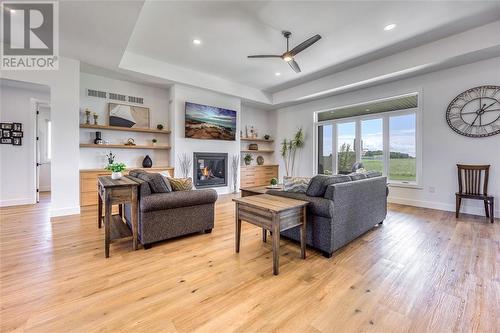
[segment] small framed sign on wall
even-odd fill
[[[0,123],[0,144],[11,144],[17,146],[22,146],[22,140],[23,136],[22,125],[21,123]]]

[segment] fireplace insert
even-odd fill
[[[218,187],[227,186],[227,177],[228,157],[228,153],[209,153],[195,152],[193,160],[193,177],[196,189],[197,188]]]

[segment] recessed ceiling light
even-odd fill
[[[280,72],[276,72],[275,74],[276,76],[280,76],[282,74]]]
[[[367,108],[365,111],[368,112],[371,110]]]
[[[193,42],[193,44],[198,45],[202,44],[201,43],[201,40],[197,39],[194,39]]]
[[[16,10],[12,9],[10,9],[11,14],[12,13],[16,13]]]
[[[396,26],[396,24],[389,24],[385,26],[384,29],[385,31],[389,31],[394,29]]]

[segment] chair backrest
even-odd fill
[[[465,165],[457,164],[458,170],[459,194],[487,195],[489,172],[490,165]],[[482,176],[484,171],[484,177]]]

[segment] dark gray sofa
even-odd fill
[[[327,185],[323,196],[309,196],[304,193],[296,193],[272,190],[267,193],[269,194],[303,200],[310,202],[307,211],[308,218],[307,225],[307,244],[319,250],[327,257],[331,257],[333,252],[370,230],[376,225],[383,222],[386,217],[387,209],[387,200],[386,177],[377,177],[348,181]],[[282,235],[293,240],[300,241],[299,227],[282,231]]]
[[[218,196],[216,191],[211,189],[184,191],[177,191],[166,193],[153,193],[147,181],[131,176],[126,176],[139,184],[138,229],[138,237],[140,242],[145,248],[149,248],[152,243],[165,240],[176,237],[198,232],[211,232],[214,225],[215,202]],[[131,209],[130,204],[125,204],[124,212],[127,222],[130,226]]]

